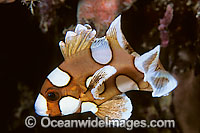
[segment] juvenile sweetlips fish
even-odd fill
[[[121,16],[118,16],[111,24],[104,37],[100,38],[95,38],[96,32],[88,25],[84,25],[78,24],[76,27],[75,32],[71,31],[66,32],[65,41],[66,42],[60,41],[59,45],[65,60],[47,76],[35,103],[35,111],[38,115],[45,116],[61,116],[76,113],[82,113],[90,111],[99,117],[103,119],[107,116],[111,119],[126,119],[130,118],[133,107],[130,99],[124,93],[131,90],[146,91],[152,91],[152,97],[159,97],[167,95],[169,92],[176,88],[177,82],[174,77],[164,70],[159,60],[160,47],[159,45],[150,51],[140,56],[130,46],[126,40],[121,30]]]

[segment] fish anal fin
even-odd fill
[[[131,113],[133,108],[132,105],[131,101],[123,92],[123,94],[115,96],[109,100],[103,103],[99,106],[98,107],[98,111],[94,114],[97,115],[99,118],[104,119],[106,118],[104,117],[108,117],[110,119],[125,119],[125,120],[129,119],[132,113]]]

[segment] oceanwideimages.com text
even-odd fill
[[[149,121],[145,120],[126,120],[110,119],[107,117],[103,120],[96,117],[95,119],[91,119],[89,116],[87,120],[56,120],[49,117],[43,117],[40,121],[40,125],[44,128],[52,127],[55,128],[113,128],[111,127],[126,128],[127,130],[131,130],[134,128],[175,128],[175,120],[153,120]],[[33,116],[29,116],[26,118],[25,122],[25,125],[30,128],[33,128],[36,124],[36,120]],[[31,118],[27,119],[29,117]]]

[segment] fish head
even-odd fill
[[[38,115],[43,116],[59,116],[72,114],[78,112],[80,107],[81,102],[79,98],[82,93],[87,89],[84,85],[83,73],[84,71],[84,74],[88,74],[87,71],[91,71],[90,70],[89,67],[81,67],[80,64],[82,64],[83,60],[81,57],[81,52],[87,49],[91,46],[93,40],[96,34],[96,31],[91,29],[92,28],[88,25],[84,25],[78,24],[74,32],[69,30],[66,34],[65,38],[65,42],[61,41],[60,41],[59,45],[62,53],[65,60],[62,64],[53,70],[47,77],[35,102],[35,111]],[[86,73],[84,69],[83,71],[81,68],[87,68]],[[86,50],[87,54],[90,50]],[[79,53],[79,56],[76,55],[76,53]],[[88,61],[83,61],[86,62]]]
[[[43,116],[60,116],[72,114],[78,112],[79,112],[81,102],[79,98],[85,87],[83,87],[79,84],[73,80],[71,76],[57,67],[57,68],[52,71],[47,77],[47,78],[44,82],[40,92],[35,102],[35,111],[38,115]]]

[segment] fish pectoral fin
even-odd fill
[[[130,54],[134,51],[125,38],[122,32],[121,27],[121,15],[119,15],[111,24],[107,32],[106,33],[106,38],[109,38],[107,39],[111,38],[118,41],[119,45]]]
[[[104,84],[101,85],[97,87],[92,89],[91,92],[94,98],[96,99],[100,99],[101,100],[105,98],[100,96],[100,94],[104,91],[105,87],[104,89]]]
[[[109,118],[107,119],[124,119],[126,120],[130,118],[132,114],[132,112],[131,114],[133,108],[132,105],[131,101],[124,93],[116,96],[115,96],[109,100],[103,103],[99,106],[98,107],[98,111],[94,114],[97,115],[99,118],[104,119],[107,117]]]
[[[96,71],[92,77],[90,82],[88,88],[91,88],[91,92],[94,98],[97,99],[103,99],[103,97],[99,97],[99,93],[100,95],[104,90],[104,85],[103,83],[118,71],[112,66],[108,65],[106,66],[105,66],[102,68]]]
[[[151,86],[153,88],[152,97],[159,97],[168,95],[169,93],[170,92],[176,88],[177,86],[177,82],[175,78],[168,72],[164,70],[159,69],[159,70],[153,72],[147,73],[148,77],[147,75],[147,81]]]
[[[160,46],[159,44],[157,47],[156,47],[152,50],[140,56],[136,56],[134,62],[136,68],[143,73],[144,73],[144,81],[147,81],[146,78],[147,77],[147,73],[152,72],[154,72],[156,69],[158,65],[159,60]]]

